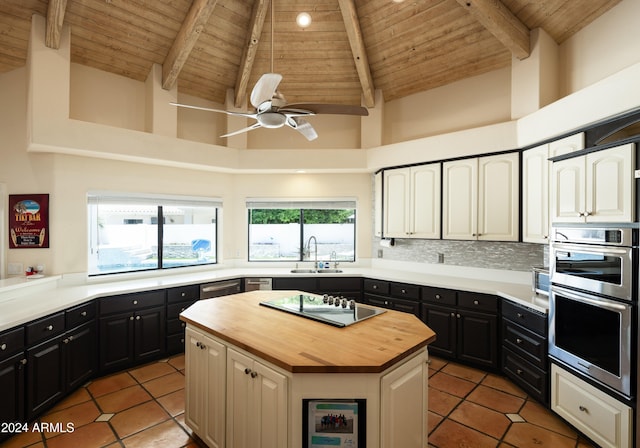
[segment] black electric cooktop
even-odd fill
[[[297,295],[261,302],[260,305],[270,307],[279,310],[339,327],[344,327],[378,315],[384,313],[386,310],[371,307],[357,303],[355,301],[340,297],[336,297],[307,294],[297,294]]]

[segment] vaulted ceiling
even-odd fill
[[[540,27],[560,44],[617,4],[620,0],[325,0],[1,0],[0,5],[0,74],[25,66],[32,13],[47,17],[47,47],[59,47],[62,24],[71,28],[71,61],[141,81],[146,79],[153,64],[162,64],[164,88],[177,85],[180,92],[220,103],[225,101],[228,89],[233,89],[235,106],[242,107],[259,76],[272,70],[284,76],[279,88],[289,102],[319,102],[373,106],[374,90],[381,90],[385,100],[393,100],[510,65],[513,57],[523,59],[529,56],[529,32]],[[296,16],[303,11],[311,14],[312,24],[303,30],[296,23]]]

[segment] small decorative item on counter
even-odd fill
[[[38,270],[36,268],[32,267],[27,267],[25,271],[25,275],[28,276],[30,276],[38,274]]]

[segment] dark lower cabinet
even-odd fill
[[[27,360],[24,351],[14,355],[0,361],[0,388],[3,396],[0,402],[0,423],[24,422],[25,386],[25,368]],[[0,432],[0,442],[8,438],[12,434]]]
[[[418,317],[421,317],[420,294],[420,287],[403,283],[397,283],[371,279],[365,279],[363,283],[364,296],[363,297],[363,302],[370,305],[413,314]]]
[[[490,295],[423,287],[422,319],[436,334],[436,340],[428,347],[431,353],[490,370],[497,370],[500,364],[499,327],[498,323],[499,307],[499,302],[497,297]]]
[[[97,330],[95,320],[68,332],[63,339],[63,349],[65,364],[65,391],[69,392],[77,388],[83,384],[97,373],[98,358],[96,352],[96,348],[98,345]]]
[[[159,357],[165,352],[165,330],[166,322],[164,305],[134,312],[126,312],[99,318],[100,336],[100,362],[99,369],[102,373],[124,368],[134,364]]]
[[[63,396],[65,391],[64,378],[63,337],[59,336],[27,350],[27,371],[26,400],[26,419],[30,420],[49,407]]]

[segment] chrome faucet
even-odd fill
[[[311,241],[313,238],[315,250],[314,253],[314,269],[317,269],[318,264],[317,261],[317,240],[315,236],[310,236],[306,244],[305,254],[309,257],[310,257],[310,249]]]

